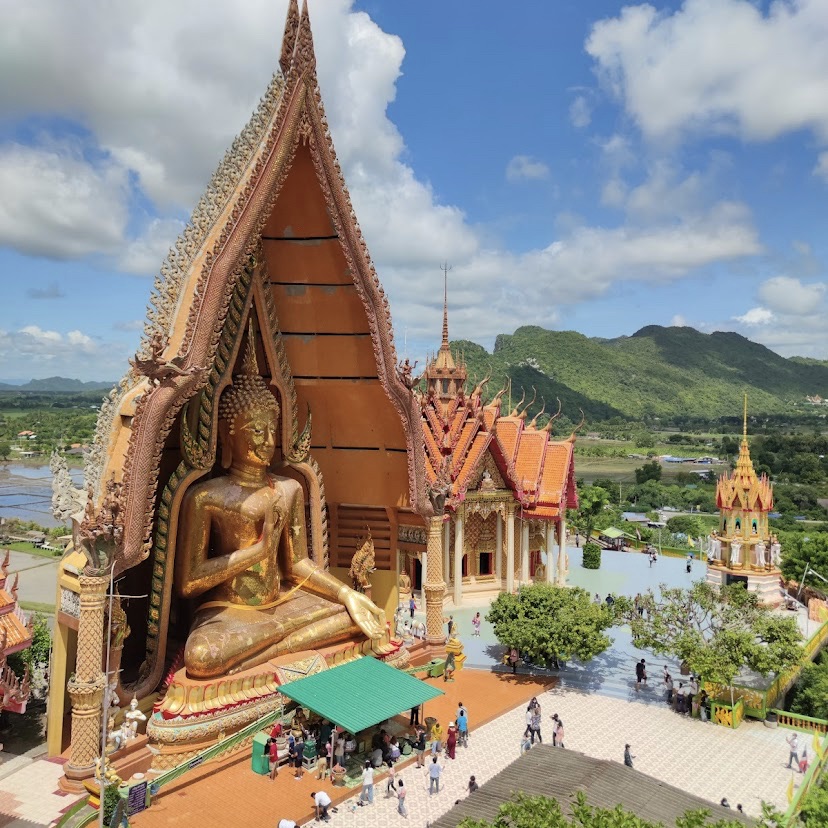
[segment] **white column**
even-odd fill
[[[458,511],[455,521],[455,538],[454,561],[454,603],[455,607],[460,607],[462,598],[462,561],[464,549],[464,517],[462,511]]]
[[[496,512],[496,532],[495,555],[495,576],[499,589],[502,583],[502,561],[503,539],[503,532],[502,517],[499,512]]]
[[[546,524],[546,552],[547,556],[546,573],[546,581],[550,584],[554,583],[555,579],[555,573],[553,551],[555,536],[555,524],[551,521]]]
[[[558,582],[562,587],[566,582],[567,568],[566,564],[567,560],[566,547],[566,524],[565,519],[562,515],[559,525],[559,537],[558,574]]]
[[[524,585],[530,583],[529,548],[529,522],[526,520],[522,520],[521,543],[521,581]]]
[[[448,518],[444,523],[443,550],[443,575],[446,585],[450,582],[451,578],[450,561],[450,548],[451,522],[452,518],[450,512]]]
[[[514,592],[514,533],[515,529],[514,514],[514,510],[510,508],[507,509],[506,532],[506,565],[507,569],[506,576],[506,591],[510,593]]]

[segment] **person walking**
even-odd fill
[[[395,778],[396,772],[394,762],[389,760],[387,763],[388,769],[388,774],[386,782],[386,790],[385,795],[387,799],[390,796],[396,795],[396,785]]]
[[[294,764],[295,772],[294,776],[298,779],[302,779],[304,772],[303,762],[304,758],[304,735],[302,735],[295,741],[295,751]]]
[[[345,758],[345,738],[343,732],[337,732],[335,739],[334,756],[335,764],[341,767],[344,767]]]
[[[542,743],[541,730],[541,707],[537,700],[533,698],[533,702],[530,706],[531,711],[530,732],[530,737],[533,745],[535,737],[537,737],[539,743]]]
[[[692,554],[688,554],[687,556],[686,563],[686,571],[688,574],[692,572],[692,568],[693,558]]]
[[[671,675],[668,673],[666,673],[664,681],[666,693],[666,700],[669,706],[672,704],[674,687],[674,682]]]
[[[473,637],[480,637],[481,620],[482,622],[481,616],[479,610],[475,615],[472,620],[473,632]]]
[[[362,774],[362,788],[359,802],[364,803],[373,804],[374,798],[374,771],[370,761],[366,761]]]
[[[426,748],[426,735],[425,728],[421,725],[417,725],[416,730],[416,734],[414,743],[414,747],[416,754],[416,768],[420,768],[425,766],[425,761],[424,757]]]
[[[555,730],[555,736],[556,746],[561,748],[565,748],[564,741],[564,727],[562,719],[558,718]]]
[[[472,775],[469,780],[468,787],[468,793],[470,794],[476,792],[479,788],[479,786],[474,775]]]
[[[429,796],[433,793],[439,793],[440,784],[440,780],[442,772],[442,768],[438,763],[438,758],[434,756],[428,770],[429,780]]]
[[[552,730],[553,738],[553,747],[557,747],[557,735],[556,731],[559,718],[557,712],[551,716],[553,723],[553,732]]]
[[[512,673],[516,674],[518,660],[519,658],[519,653],[516,647],[511,647],[509,653],[509,658],[508,656],[509,663],[512,669]]]
[[[457,757],[455,755],[457,740],[457,731],[455,722],[450,722],[448,729],[446,741],[446,752],[448,757],[453,760]]]
[[[406,797],[407,791],[401,778],[398,783],[397,792],[396,791],[398,803],[397,810],[398,814],[405,818],[408,818],[408,811],[406,805]]]
[[[799,772],[802,774],[806,773],[809,765],[807,750],[807,746],[803,746],[802,752],[799,761]]]
[[[436,758],[436,754],[440,753],[443,747],[442,742],[444,733],[442,727],[437,720],[435,721],[430,733],[432,755]]]
[[[792,766],[798,766],[799,762],[799,758],[798,754],[799,750],[798,735],[794,731],[786,740],[790,750],[787,768],[792,768]]]
[[[417,609],[416,601],[413,596],[409,600],[409,608],[410,618],[413,622],[415,610]]]
[[[646,663],[644,657],[635,665],[636,683],[636,689],[639,689],[641,684],[647,682],[646,669]]]
[[[468,718],[465,708],[461,705],[459,709],[457,717],[458,744],[468,748],[468,740],[469,736],[468,725]]]
[[[531,700],[527,707],[525,715],[525,723],[526,725],[524,733],[527,737],[531,737],[533,716],[533,706]]]
[[[629,744],[625,744],[624,755],[624,765],[628,767],[633,768],[633,760],[635,757],[631,753],[631,747]]]

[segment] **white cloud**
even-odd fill
[[[828,86],[823,82],[828,73],[828,6],[824,0],[793,0],[771,3],[764,14],[762,5],[748,0],[686,0],[676,12],[658,11],[651,5],[626,6],[617,17],[596,22],[586,43],[586,51],[597,61],[598,71],[649,140],[676,139],[686,132],[717,131],[761,141],[802,129],[813,131],[820,143],[828,142]]]
[[[591,121],[592,111],[589,101],[582,94],[575,98],[570,106],[569,113],[571,123],[577,128],[583,128],[589,125]]]
[[[176,219],[157,218],[150,221],[143,234],[128,243],[123,250],[118,259],[117,268],[122,272],[140,275],[150,275],[158,271],[160,265],[178,235],[184,228],[184,223]]]
[[[820,307],[825,297],[828,286],[824,283],[818,283],[804,284],[798,279],[785,276],[778,276],[763,282],[759,289],[759,296],[765,304],[775,311],[795,316],[809,315]]]
[[[110,252],[119,244],[126,227],[127,213],[125,202],[126,173],[111,163],[92,164],[84,159],[77,148],[68,144],[39,147],[7,144],[0,146],[0,231],[0,243],[14,248],[22,253],[57,258],[79,258],[93,253]]]
[[[680,314],[675,314],[671,319],[669,325],[675,327],[683,327],[688,326],[688,322],[684,316]]]
[[[755,326],[768,324],[775,319],[774,315],[769,309],[762,307],[754,307],[746,312],[742,315],[734,317],[734,320],[748,326]]]
[[[828,184],[828,152],[823,152],[818,155],[817,163],[813,171],[814,174],[824,179]]]
[[[507,180],[511,181],[528,180],[540,180],[548,178],[549,174],[549,169],[546,164],[538,160],[525,155],[516,155],[507,163],[506,174]]]

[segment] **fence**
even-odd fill
[[[790,800],[788,809],[784,814],[783,826],[793,826],[797,821],[797,816],[809,791],[817,782],[825,766],[828,755],[828,735],[822,740],[820,750],[816,754],[813,761],[806,772],[799,786],[794,792],[793,796]]]
[[[779,725],[790,729],[803,730],[820,734],[824,734],[828,733],[828,720],[810,717],[803,715],[775,709],[769,712],[777,714],[777,721]]]

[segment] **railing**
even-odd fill
[[[792,729],[801,730],[823,734],[828,733],[828,720],[816,718],[781,710],[774,709],[770,712],[776,713],[778,725]]]
[[[793,798],[789,801],[789,806],[784,816],[783,825],[791,827],[797,822],[797,815],[809,790],[818,780],[824,768],[828,754],[828,735],[821,741],[821,751],[815,751],[814,761],[809,766],[799,786],[794,792]]]

